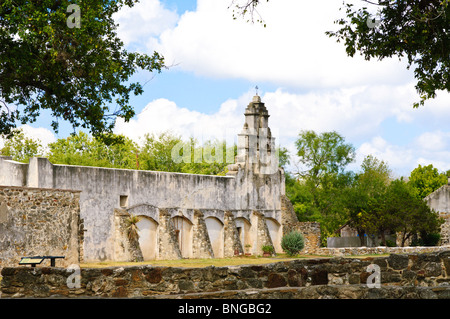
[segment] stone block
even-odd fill
[[[408,267],[409,260],[408,256],[404,255],[395,254],[391,254],[388,258],[388,260],[387,261],[390,267],[396,270],[404,269]]]
[[[275,273],[270,273],[267,279],[266,286],[268,288],[272,288],[283,287],[287,285],[287,281],[286,280],[282,275]]]

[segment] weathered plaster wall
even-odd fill
[[[168,210],[172,218],[180,212],[193,224],[193,209],[202,209],[206,218],[212,216],[216,217],[223,223],[223,211],[228,210],[245,210],[257,206],[264,210],[268,215],[276,217],[279,208],[280,182],[281,175],[278,173],[266,178],[275,179],[267,183],[262,183],[260,188],[250,186],[244,172],[240,171],[236,176],[215,176],[103,168],[61,165],[54,165],[44,158],[31,158],[29,165],[6,160],[0,160],[1,184],[64,189],[72,189],[81,190],[80,203],[81,217],[85,222],[85,235],[84,252],[86,261],[103,260],[114,260],[114,224],[114,209],[120,208],[120,196],[126,196],[130,213],[148,216],[158,221],[159,216],[155,216],[157,207],[166,208],[175,207]],[[7,176],[2,172],[9,172]],[[238,178],[239,187],[236,182]]]
[[[195,258],[199,256],[224,257],[242,253],[249,244],[251,253],[260,255],[262,245],[273,245],[276,252],[281,252],[281,238],[285,231],[282,209],[286,201],[283,169],[279,168],[274,138],[268,125],[269,113],[260,97],[256,94],[245,110],[245,123],[238,137],[238,153],[234,164],[229,165],[227,176],[215,176],[63,165],[52,164],[45,158],[31,158],[28,164],[17,163],[5,157],[0,158],[0,185],[12,185],[43,188],[80,190],[80,213],[84,223],[84,256],[86,261],[121,260],[130,258],[123,249],[127,243],[123,239],[123,216],[113,213],[117,209],[124,209],[129,213],[144,218],[140,226],[144,228],[140,242],[145,258]],[[292,225],[300,226],[292,221]]]
[[[441,245],[450,245],[450,185],[445,185],[440,188],[423,199],[427,202],[428,206],[438,212],[439,212],[439,216],[443,218],[445,222],[441,227]]]
[[[80,230],[81,226],[79,202],[80,193],[76,191],[50,189],[0,186],[0,267],[11,266],[16,266],[22,257],[28,256],[57,255],[66,256],[63,260],[57,259],[58,265],[79,264],[82,255]],[[50,263],[46,259],[43,263]]]

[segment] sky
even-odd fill
[[[413,69],[407,70],[405,62],[395,57],[391,59],[366,61],[361,56],[347,57],[344,45],[324,33],[338,28],[333,22],[342,16],[342,2],[334,0],[310,1],[288,0],[272,0],[259,4],[258,13],[264,20],[266,27],[258,23],[250,23],[243,19],[234,19],[229,0],[142,0],[132,8],[124,8],[113,17],[119,25],[118,32],[127,49],[149,54],[156,51],[162,54],[169,68],[158,74],[139,72],[131,80],[145,83],[143,95],[131,98],[137,115],[129,122],[117,121],[115,131],[138,141],[144,134],[171,131],[184,137],[193,136],[200,141],[213,138],[224,139],[236,138],[244,123],[243,111],[257,91],[270,113],[269,124],[278,146],[286,147],[293,156],[292,163],[296,162],[295,141],[302,130],[313,130],[319,133],[335,131],[356,148],[356,160],[347,168],[358,172],[363,157],[371,155],[386,162],[396,176],[409,176],[410,172],[419,165],[432,165],[442,171],[450,170],[450,93],[440,91],[437,97],[416,110],[412,105],[420,99],[416,92]],[[40,120],[24,127],[24,131],[34,137],[39,137],[44,144],[68,135],[70,130],[62,129],[59,134],[51,132],[49,115],[43,114]],[[287,169],[296,170],[295,164]]]

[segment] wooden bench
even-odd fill
[[[35,267],[37,264],[41,264],[42,263],[44,259],[50,259],[50,263],[51,267],[55,267],[55,259],[60,258],[65,258],[65,256],[33,256],[31,257],[22,257],[19,263],[19,265],[31,265],[31,267]]]

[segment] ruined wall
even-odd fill
[[[224,257],[232,257],[241,255],[245,254],[243,248],[236,225],[235,221],[234,216],[229,210],[224,213]]]
[[[321,234],[320,223],[314,222],[299,222],[294,211],[293,206],[289,199],[285,196],[281,196],[281,208],[282,234],[284,235],[292,231],[298,231],[302,233],[305,239],[304,248],[301,252],[303,254],[314,254],[320,247],[321,243],[320,238]]]
[[[445,185],[440,188],[423,199],[427,202],[428,206],[438,212],[439,212],[439,216],[443,218],[445,222],[441,227],[441,245],[450,245],[450,185]]]
[[[253,209],[252,205],[256,205],[267,214],[276,217],[279,206],[280,186],[282,175],[278,172],[272,176],[263,177],[269,178],[268,183],[263,183],[259,187],[251,187],[251,183],[247,181],[247,175],[241,170],[237,176],[216,176],[146,171],[63,165],[54,165],[45,158],[31,158],[29,164],[21,164],[2,157],[0,161],[0,184],[63,189],[71,189],[80,190],[80,210],[86,231],[83,250],[86,261],[114,260],[115,225],[114,208],[142,207],[175,208],[169,211],[173,218],[178,211],[188,211],[192,215],[194,209],[200,209],[206,214],[222,213],[227,210],[240,210]],[[188,218],[193,224],[193,215]],[[223,224],[223,215],[220,219]],[[127,206],[121,207],[125,202]]]
[[[28,256],[51,255],[64,255],[65,259],[57,259],[58,265],[78,264],[82,258],[81,227],[79,201],[80,193],[76,191],[69,191],[65,190],[19,187],[12,187],[0,186],[0,267],[11,266],[16,266],[22,257]],[[46,259],[43,263],[50,263]]]
[[[249,298],[259,296],[266,298],[278,298],[280,290],[285,292],[282,296],[293,298],[318,298],[322,296],[328,296],[336,298],[367,298],[367,294],[380,298],[394,297],[398,298],[419,297],[448,297],[450,278],[450,250],[437,253],[397,255],[362,259],[354,258],[335,258],[303,259],[269,264],[226,267],[185,268],[144,266],[97,268],[82,268],[80,272],[80,287],[68,288],[67,278],[72,273],[63,268],[40,268],[32,269],[28,267],[4,268],[2,272],[1,298],[16,297],[58,297],[137,298],[150,297],[169,298]],[[369,277],[372,273],[367,267],[372,264],[379,265],[381,287],[368,290],[367,283]],[[395,287],[392,294],[386,294]],[[424,290],[425,287],[434,288]]]

